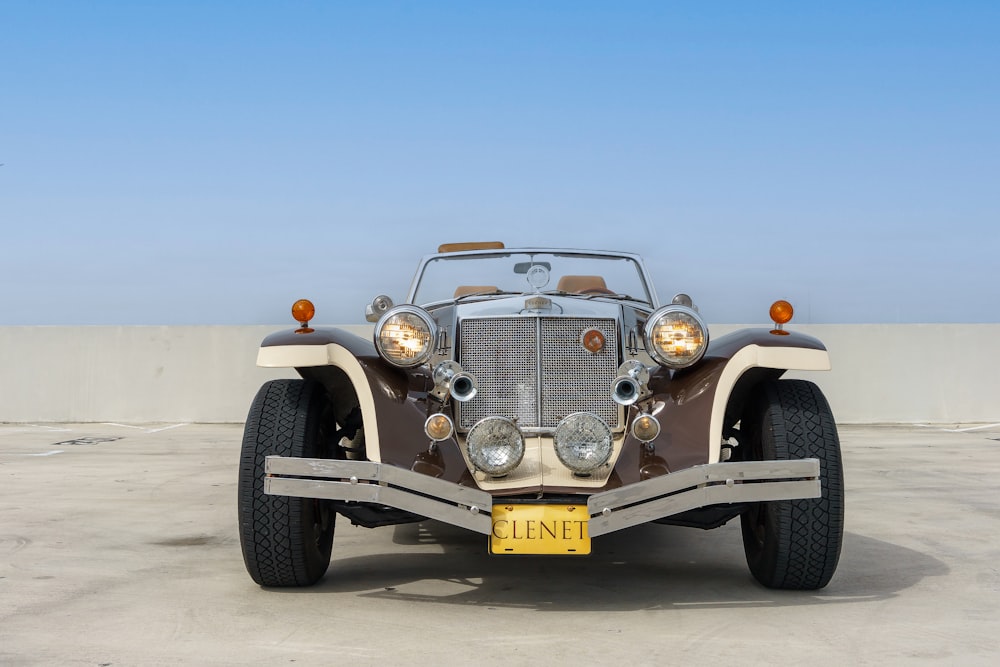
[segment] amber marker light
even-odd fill
[[[445,440],[451,437],[454,427],[450,418],[443,414],[434,414],[425,421],[425,433],[432,441],[439,442]]]
[[[771,306],[769,312],[771,319],[775,322],[776,328],[769,333],[777,335],[788,335],[788,332],[783,330],[783,325],[788,323],[792,319],[794,312],[792,305],[788,301],[782,300],[777,300]]]
[[[660,425],[656,418],[648,414],[641,414],[634,420],[632,430],[634,436],[640,441],[645,443],[653,440],[659,435],[660,429]]]
[[[581,337],[581,343],[584,348],[592,354],[597,354],[604,348],[606,340],[602,332],[594,328],[584,331]]]
[[[307,326],[315,314],[315,308],[312,302],[306,299],[300,299],[293,304],[291,312],[295,320],[301,325],[300,329],[296,330],[296,333],[310,333],[315,331]]]

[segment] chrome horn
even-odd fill
[[[649,380],[649,369],[638,360],[627,360],[618,369],[619,374],[612,383],[612,398],[617,403],[624,406],[631,405],[638,401],[647,390],[647,384]]]
[[[463,402],[470,400],[477,394],[478,390],[477,382],[474,376],[464,371],[456,361],[447,360],[440,363],[434,368],[433,377],[435,384],[435,394],[442,398],[449,393],[456,401]]]
[[[456,401],[463,402],[471,400],[478,392],[478,387],[474,376],[466,372],[460,372],[453,376],[450,383],[450,394]]]

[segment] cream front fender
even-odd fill
[[[779,347],[750,344],[737,351],[728,361],[719,377],[713,403],[709,439],[709,462],[720,462],[722,438],[726,408],[732,392],[737,382],[746,371],[752,368],[768,368],[785,370],[822,371],[830,370],[831,364],[828,350],[796,347]]]
[[[258,352],[257,361],[257,366],[268,368],[289,368],[323,366],[332,364],[330,348],[334,344],[322,345],[309,344],[311,345],[288,345],[268,347],[261,347]]]
[[[369,458],[374,461],[382,460],[379,442],[379,432],[373,392],[368,376],[357,358],[346,348],[336,343],[328,343],[324,345],[285,345],[261,347],[258,352],[257,366],[268,368],[302,368],[324,366],[334,366],[342,370],[348,377],[353,386],[358,399],[364,424],[365,446]]]

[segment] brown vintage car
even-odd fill
[[[697,308],[684,293],[661,305],[640,257],[628,253],[533,248],[507,249],[500,243],[447,244],[420,262],[404,306],[380,295],[368,306],[367,319],[375,323],[373,341],[336,328],[309,327],[315,308],[303,299],[292,310],[301,327],[267,336],[259,349],[258,366],[296,369],[301,379],[265,382],[253,401],[245,427],[238,481],[240,537],[246,567],[253,580],[264,586],[302,586],[316,583],[329,567],[336,514],[367,528],[433,519],[481,533],[491,554],[585,555],[599,536],[647,522],[714,529],[739,516],[749,570],[763,586],[811,590],[825,586],[835,572],[841,548],[844,504],[838,433],[828,403],[817,386],[804,380],[780,379],[787,370],[829,370],[829,354],[817,339],[783,329],[793,313],[790,304],[780,300],[770,309],[775,328],[743,329],[712,340]]]

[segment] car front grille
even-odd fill
[[[614,429],[619,423],[619,406],[611,399],[611,386],[618,369],[618,324],[616,320],[566,317],[467,318],[460,322],[458,360],[464,370],[476,377],[478,393],[472,400],[459,405],[458,419],[461,430],[467,430],[484,417],[497,415],[516,420],[521,428],[553,428],[567,415],[580,411],[596,413]],[[606,339],[605,347],[595,355],[585,349],[581,342],[583,332],[592,328],[599,330]]]

